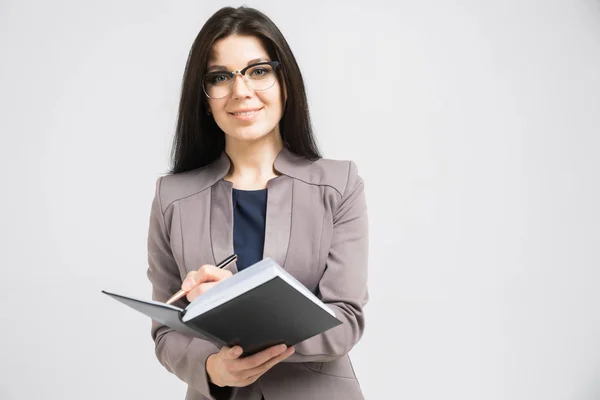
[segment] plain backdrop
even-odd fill
[[[518,0],[337,1],[254,1],[248,4],[270,15],[288,40],[305,78],[316,135],[325,157],[355,160],[365,181],[370,221],[369,301],[365,336],[350,353],[366,399],[447,400],[600,400],[600,160],[600,2],[596,0]],[[222,6],[243,4],[218,1],[30,1],[0,1],[0,159],[1,166],[0,399],[184,399],[185,385],[156,361],[147,318],[101,294],[102,289],[150,298],[150,284],[146,277],[146,243],[149,214],[156,179],[167,172],[183,70],[192,43],[205,20]]]

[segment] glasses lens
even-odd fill
[[[228,95],[231,89],[231,84],[233,80],[229,75],[221,72],[215,72],[213,73],[208,73],[205,77],[203,83],[204,90],[207,95],[211,98],[220,98],[224,97]]]
[[[268,64],[260,64],[262,65],[257,65],[248,69],[245,74],[247,84],[251,89],[260,91],[268,89],[274,85],[276,78],[274,70],[272,66]]]
[[[272,66],[268,64],[260,64],[250,68],[245,71],[244,79],[246,84],[250,89],[259,91],[268,89],[272,87],[276,80],[276,75]],[[231,92],[234,80],[230,75],[222,72],[211,72],[206,75],[203,82],[204,90],[208,97],[213,98],[222,98],[228,96]]]

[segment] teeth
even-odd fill
[[[237,116],[250,115],[258,111],[248,111],[248,112],[232,113],[232,114]]]

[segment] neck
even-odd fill
[[[231,161],[231,167],[225,179],[233,182],[234,187],[242,189],[261,189],[266,187],[268,180],[274,178],[277,174],[274,168],[274,162],[277,156],[284,146],[280,135],[268,135],[260,140],[250,142],[231,140],[226,139],[225,151]]]

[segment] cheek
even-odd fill
[[[269,115],[274,116],[281,116],[282,110],[281,93],[277,90],[275,90],[271,93],[264,93],[261,99],[264,104],[268,107],[269,111]]]

